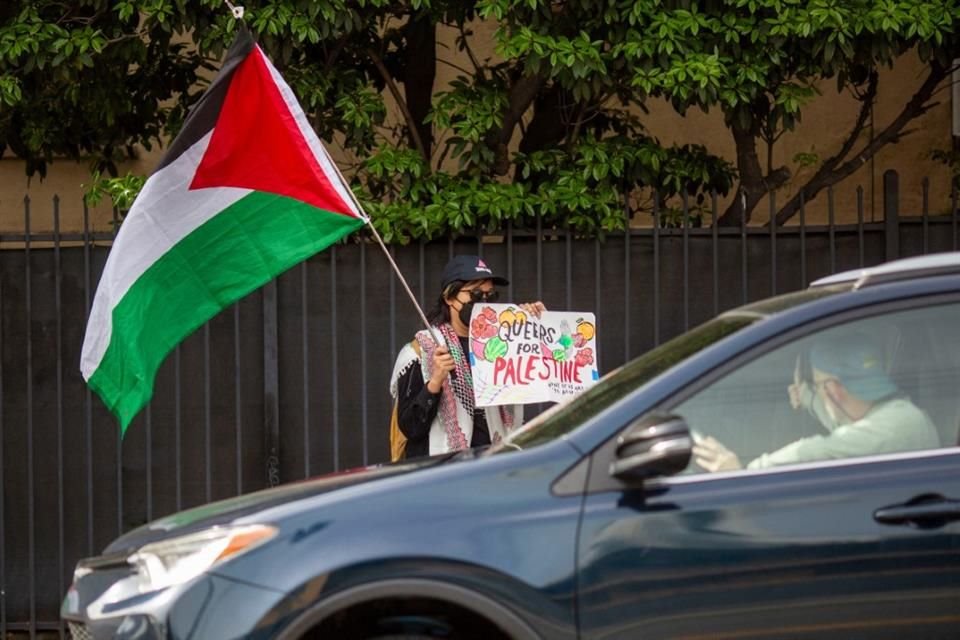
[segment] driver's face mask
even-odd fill
[[[836,379],[823,380],[813,383],[813,396],[809,405],[809,409],[816,419],[830,432],[851,422],[851,420],[844,408],[836,404],[828,395],[826,384],[832,381],[836,382]],[[828,400],[833,405],[829,409],[827,404]]]
[[[826,428],[828,432],[832,432],[841,425],[830,413],[826,407],[821,393],[813,393],[811,401],[807,406],[809,411],[813,416],[817,420]]]
[[[814,419],[818,421],[829,432],[831,432],[840,426],[839,422],[833,417],[827,409],[822,395],[814,389],[818,387],[813,383],[808,381],[802,385],[800,393],[800,403]]]

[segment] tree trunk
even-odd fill
[[[843,180],[862,166],[885,145],[896,143],[906,133],[902,130],[909,122],[923,114],[936,104],[928,102],[939,84],[953,71],[934,61],[925,81],[893,121],[855,156],[841,165],[852,148],[865,119],[865,113],[862,111],[857,123],[842,148],[840,153],[826,161],[816,173],[776,214],[775,223],[780,226],[793,217],[799,210],[802,202],[806,203],[815,198],[819,192]],[[871,91],[875,92],[875,79],[873,83]],[[868,95],[872,101],[872,95]]]
[[[406,122],[411,140],[425,162],[429,164],[430,158],[420,138],[419,129],[406,101],[405,96],[401,94],[400,90],[397,84],[380,55],[373,48],[369,48],[365,51],[374,63],[386,85],[393,96]]]
[[[495,155],[493,171],[495,175],[504,175],[509,171],[510,163],[507,147],[515,128],[525,112],[537,96],[544,83],[545,79],[543,75],[525,75],[522,71],[518,71],[508,92],[508,104],[500,129],[492,133],[487,139],[487,143]]]
[[[428,16],[422,16],[412,20],[405,26],[404,31],[407,44],[404,57],[404,76],[403,80],[405,97],[412,119],[416,123],[416,127],[427,161],[430,157],[433,143],[432,126],[424,121],[430,110],[436,71],[436,26]],[[417,146],[411,131],[410,140],[412,146]]]
[[[536,98],[534,104],[534,114],[519,145],[519,150],[527,154],[536,151],[554,147],[562,141],[566,133],[567,126],[564,121],[562,110],[562,105],[570,97],[569,93],[554,85],[539,94]]]
[[[753,210],[765,194],[778,188],[788,180],[791,175],[786,167],[780,167],[764,177],[757,150],[757,142],[759,131],[756,124],[746,127],[741,126],[736,118],[732,118],[731,131],[737,148],[737,164],[740,180],[737,196],[716,222],[719,226],[738,226],[749,223]]]

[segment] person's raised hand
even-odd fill
[[[526,313],[535,317],[539,318],[546,309],[545,305],[539,301],[533,302],[523,303],[519,305]]]
[[[446,346],[440,346],[434,351],[433,358],[433,365],[431,369],[431,375],[427,385],[429,391],[435,394],[440,392],[444,381],[455,368],[455,362],[453,357]]]
[[[737,455],[712,437],[708,436],[697,440],[693,448],[694,462],[707,471],[712,472],[737,470],[744,468]]]
[[[802,378],[800,367],[800,359],[798,358],[796,362],[793,377],[793,383],[788,386],[788,394],[791,407],[795,410],[800,409],[803,404],[803,393],[807,384]]]

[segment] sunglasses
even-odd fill
[[[483,291],[479,289],[465,290],[467,289],[462,289],[458,292],[468,293],[472,302],[476,303],[479,302],[486,302],[495,303],[499,298],[499,292],[495,290],[489,291]]]

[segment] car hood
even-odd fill
[[[208,504],[176,513],[133,530],[119,537],[104,550],[104,555],[136,549],[148,543],[219,525],[226,525],[244,516],[350,486],[411,472],[426,467],[434,466],[468,456],[447,454],[400,463],[370,466],[352,469],[292,483]]]

